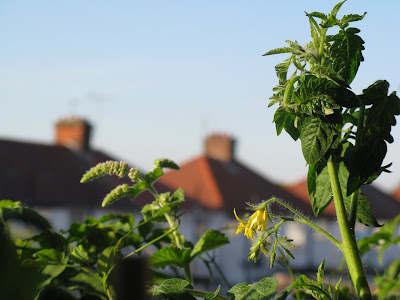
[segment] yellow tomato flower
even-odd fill
[[[234,214],[236,218],[239,222],[238,228],[236,234],[238,234],[244,230],[246,230],[245,231],[244,235],[248,238],[254,241],[253,236],[253,231],[263,231],[268,221],[268,216],[265,207],[264,207],[255,211],[250,217],[247,222],[242,221],[237,215],[235,209],[234,210]]]

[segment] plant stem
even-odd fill
[[[185,266],[183,267],[185,275],[186,280],[193,284],[193,280],[189,264],[185,264]]]
[[[367,300],[372,299],[372,297],[364,270],[362,266],[362,263],[355,237],[354,232],[351,228],[347,216],[344,204],[342,192],[341,191],[337,168],[335,163],[331,158],[327,163],[333,194],[337,218],[342,239],[342,249],[348,268],[351,277],[357,293],[360,299]]]
[[[288,260],[285,256],[282,250],[280,248],[279,251],[281,255],[282,261],[283,259],[283,264],[288,271],[290,276],[293,283],[296,282],[296,278],[294,274],[293,270]],[[301,300],[300,294],[298,289],[295,289],[295,295],[297,300]]]
[[[290,221],[293,221],[305,224],[309,226],[318,231],[326,237],[335,245],[342,251],[342,246],[339,241],[335,239],[335,238],[323,229],[317,225],[310,221],[300,213],[289,205],[278,199],[274,198],[271,199],[266,202],[271,202],[275,201],[279,203],[291,211],[295,214],[300,217],[300,219],[294,218],[290,218],[284,217],[283,219],[290,219]],[[282,219],[283,218],[281,216],[273,215],[271,215],[271,216]]]
[[[355,228],[355,225],[357,213],[358,202],[359,194],[359,190],[361,189],[359,189],[354,192],[353,193],[351,199],[351,204],[349,216],[349,223],[350,227],[354,232]]]
[[[359,147],[360,147],[361,140],[363,127],[364,123],[365,107],[359,97],[357,97],[361,104],[360,111],[358,119],[355,146],[357,150],[358,148]],[[355,225],[357,213],[358,201],[359,193],[359,189],[353,193],[352,196],[351,201],[351,205],[349,217],[350,227],[354,229],[355,229]]]
[[[288,105],[289,103],[289,98],[292,91],[295,83],[300,79],[300,76],[299,75],[295,76],[288,80],[287,86],[284,93],[282,104],[284,107]]]
[[[174,237],[175,241],[176,244],[179,249],[183,249],[183,245],[181,241],[181,239],[178,232],[174,230],[172,233]],[[165,213],[164,215],[171,229],[175,227],[176,226],[175,222],[172,217],[169,213]],[[151,192],[156,199],[160,196],[159,195],[157,192],[153,187],[149,187],[150,192]],[[159,204],[160,208],[162,208],[162,206],[163,205]]]
[[[172,231],[172,234],[175,240],[176,245],[179,249],[183,249],[184,247],[181,238],[177,229],[179,227],[179,223],[178,226],[171,215],[172,214],[166,213],[164,215]],[[183,267],[185,275],[186,280],[187,280],[193,284],[193,280],[189,264],[185,264]],[[150,191],[156,199],[160,196],[159,195],[156,190],[152,187],[149,188]],[[159,205],[161,209],[163,206],[161,203]]]
[[[211,261],[214,265],[218,272],[221,276],[224,282],[229,289],[231,286],[226,277],[223,271],[219,266],[215,260],[215,257],[213,257],[212,256]]]

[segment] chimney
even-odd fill
[[[89,141],[91,129],[91,125],[85,120],[77,117],[69,117],[58,120],[56,124],[56,145],[64,146],[70,148],[74,150],[83,151],[87,151],[89,148]]]
[[[234,152],[235,140],[231,136],[224,134],[212,134],[207,137],[205,141],[205,154],[207,157],[216,159],[225,162],[231,162],[234,158]]]

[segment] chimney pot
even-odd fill
[[[81,118],[75,117],[67,117],[59,120],[56,124],[56,145],[64,146],[72,149],[81,151],[85,151],[89,150],[89,143],[90,135],[92,127],[87,121]]]
[[[234,152],[235,140],[231,136],[224,134],[212,134],[207,137],[205,141],[205,156],[216,159],[225,162],[231,162],[234,158]]]

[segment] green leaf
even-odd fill
[[[32,240],[39,242],[42,248],[53,248],[59,251],[60,251],[64,252],[67,247],[67,241],[64,236],[58,233],[56,233],[53,229],[49,229],[41,232],[40,234],[33,237]]]
[[[344,15],[340,21],[340,23],[344,25],[344,27],[347,27],[348,25],[348,23],[362,20],[365,17],[366,13],[365,11],[363,15],[354,14]]]
[[[361,105],[360,101],[356,95],[353,92],[346,88],[340,87],[335,87],[327,89],[327,90],[329,94],[337,104],[343,107],[350,108],[360,107]]]
[[[329,174],[328,167],[326,166],[322,168],[317,162],[316,164],[310,165],[307,179],[307,183],[309,195],[310,200],[314,214],[317,217],[322,213],[332,200],[332,191]]]
[[[148,172],[145,176],[145,180],[147,184],[151,185],[152,184],[160,178],[164,174],[162,170],[163,169],[159,167],[155,167],[152,171]]]
[[[339,299],[340,293],[340,288],[342,280],[342,278],[341,276],[335,287],[334,294],[334,300],[341,300]]]
[[[57,264],[54,264],[54,253],[48,252],[47,253],[43,252],[43,256],[35,259],[27,259],[22,262],[21,266],[22,270],[28,272],[35,271],[35,277],[30,279],[36,281],[36,291],[37,289],[35,300],[39,299],[40,294],[45,287],[51,284],[51,282],[61,274],[66,268],[66,264],[69,258],[66,258],[61,262]],[[48,250],[47,248],[43,250]],[[52,263],[48,262],[52,261]]]
[[[307,163],[311,165],[317,162],[323,157],[330,147],[336,134],[328,123],[314,117],[308,117],[303,120],[301,125],[300,136],[302,147],[303,155]]]
[[[103,250],[98,260],[97,261],[97,265],[99,270],[103,275],[107,275],[109,271],[114,265],[116,254],[116,250],[114,246],[110,246]]]
[[[282,63],[277,64],[275,67],[276,72],[277,76],[279,79],[279,83],[280,85],[284,85],[287,81],[287,73],[292,61],[292,57],[288,59],[287,59]]]
[[[179,166],[173,161],[168,159],[162,158],[161,159],[157,159],[154,163],[155,167],[163,169],[164,168],[176,170],[180,170]]]
[[[306,13],[306,15],[309,17],[316,17],[322,20],[326,20],[325,21],[327,20],[327,15],[324,14],[319,12],[314,12],[310,13]]]
[[[332,37],[333,43],[330,50],[334,59],[333,67],[349,85],[353,80],[358,70],[360,64],[364,59],[362,55],[362,50],[366,49],[363,47],[364,41],[356,34],[360,32],[357,28],[348,28],[345,30],[340,30],[339,33]]]
[[[153,296],[155,296],[155,299],[175,299],[184,300],[195,299],[191,294],[185,290],[193,288],[192,287],[191,283],[188,281],[180,279],[166,279],[162,284],[153,286]],[[174,298],[165,297],[161,297],[165,295],[170,296]]]
[[[367,252],[374,247],[380,245],[381,240],[386,240],[391,239],[392,235],[388,233],[378,232],[374,234],[361,239],[357,241],[358,248],[361,256],[365,254]]]
[[[330,14],[330,16],[336,17],[337,13],[340,9],[342,5],[343,5],[346,0],[344,1],[343,1],[335,5]]]
[[[147,204],[142,208],[141,213],[142,214],[145,221],[150,220],[154,221],[155,222],[165,222],[166,220],[164,215],[169,212],[170,212],[171,208],[169,205],[168,205],[161,207],[160,206],[157,201],[152,202],[154,203],[148,204]]]
[[[269,267],[272,268],[273,268],[276,257],[276,251],[278,240],[279,239],[275,238],[273,245],[270,251],[269,252]]]
[[[383,255],[385,251],[389,246],[398,244],[399,242],[400,244],[400,236],[397,237],[392,239],[391,239],[385,242],[381,247],[379,251],[379,257],[378,255],[379,262],[382,266],[383,262]]]
[[[359,194],[357,210],[357,220],[361,223],[368,226],[373,227],[379,227],[379,224],[373,215],[370,207],[369,200],[360,192]],[[345,207],[349,212],[351,205],[351,195],[347,197],[347,184],[349,176],[349,172],[344,163],[342,161],[339,165],[339,169],[338,173],[341,189],[343,195]]]
[[[190,256],[191,248],[185,249],[180,249],[174,246],[171,247],[165,247],[158,250],[151,256],[151,262],[154,268],[164,268],[170,265],[174,265],[184,268],[191,260]]]
[[[145,182],[139,182],[134,185],[130,187],[130,194],[129,194],[131,199],[133,200],[135,198],[144,191],[148,189],[149,187],[149,185]]]
[[[320,287],[318,283],[313,281],[310,282],[306,276],[307,275],[301,274],[293,284],[293,288],[298,289],[303,289],[305,293],[312,295],[314,299],[331,299],[328,291],[329,290],[322,287]]]
[[[103,223],[105,223],[111,221],[121,221],[122,223],[126,223],[133,227],[135,223],[134,219],[131,213],[122,215],[123,214],[118,214],[110,213],[112,214],[108,214],[101,216],[98,220],[98,222]]]
[[[179,203],[185,201],[185,199],[184,192],[182,188],[178,188],[171,197],[170,196],[168,201],[171,203],[175,203],[177,202]]]
[[[227,295],[236,300],[242,300],[246,299],[257,300],[264,300],[273,299],[276,294],[276,290],[278,283],[276,279],[272,277],[268,277],[261,280],[253,284],[241,283],[234,286],[229,290],[228,289]]]
[[[82,272],[78,272],[77,274],[73,276],[68,278],[66,284],[70,290],[77,290],[75,289],[83,290],[91,294],[104,295],[103,285],[103,281],[99,278],[90,274]]]
[[[52,282],[53,279],[58,277],[61,273],[63,273],[66,268],[66,267],[65,263],[64,265],[48,265],[42,269],[41,274],[44,278],[47,278],[40,284],[39,289],[41,290]]]
[[[322,288],[323,284],[323,280],[325,267],[325,260],[324,258],[318,269],[317,274],[317,282]]]
[[[229,239],[224,234],[219,231],[215,230],[210,230],[206,232],[203,235],[195,245],[192,251],[191,255],[193,258],[203,253],[220,247],[224,245],[229,243]]]
[[[292,53],[293,49],[290,47],[281,47],[283,48],[278,48],[271,50],[261,56],[275,55],[276,54],[288,53]]]
[[[287,299],[288,295],[289,296],[293,289],[293,284],[290,285],[281,292],[275,300],[283,300]]]
[[[4,207],[12,208],[21,206],[21,204],[22,203],[11,200],[8,200],[4,199],[6,200],[0,200],[0,208],[6,208]]]
[[[393,138],[390,133],[391,131],[391,127],[395,125],[396,121],[395,116],[400,114],[400,100],[394,92],[388,96],[384,96],[380,97],[379,101],[373,104],[371,108],[366,110],[367,117],[364,128],[364,133],[363,146],[367,146],[370,141],[376,140],[376,138],[383,139],[389,143],[393,143]],[[372,92],[368,94],[372,95]],[[377,94],[377,98],[379,97]]]
[[[387,81],[383,80],[377,80],[367,88],[362,90],[362,94],[358,96],[361,100],[364,105],[376,104],[380,103],[385,100],[386,97],[388,93],[389,88],[389,84]]]
[[[287,133],[289,133],[291,137],[295,140],[297,140],[298,139],[300,134],[298,129],[294,126],[294,121],[295,123],[296,116],[288,111],[282,107],[278,108],[274,116],[274,118],[273,122],[275,122],[276,126],[277,135],[279,136],[283,130],[281,129],[285,129]]]
[[[58,251],[55,249],[44,249],[35,253],[34,257],[41,258],[45,259],[50,262],[62,263],[64,261],[65,257],[65,253],[63,252]]]
[[[82,244],[79,244],[78,246],[71,248],[70,247],[70,252],[71,256],[75,258],[79,263],[88,264],[90,260],[89,256],[87,252],[84,248]]]
[[[219,285],[217,289],[214,293],[208,292],[204,292],[196,290],[194,290],[186,288],[184,289],[188,292],[193,296],[196,297],[200,297],[206,300],[229,300],[229,299],[220,295],[219,296],[220,288],[221,286]]]
[[[294,255],[291,253],[291,251],[286,248],[281,244],[281,247],[287,255],[293,259],[295,259]]]
[[[9,202],[6,202],[3,208],[0,208],[0,216],[6,221],[11,218],[20,220],[24,222],[35,226],[42,230],[48,230],[52,229],[50,224],[46,218],[42,217],[39,213],[27,207],[21,206],[18,204],[11,206]]]

